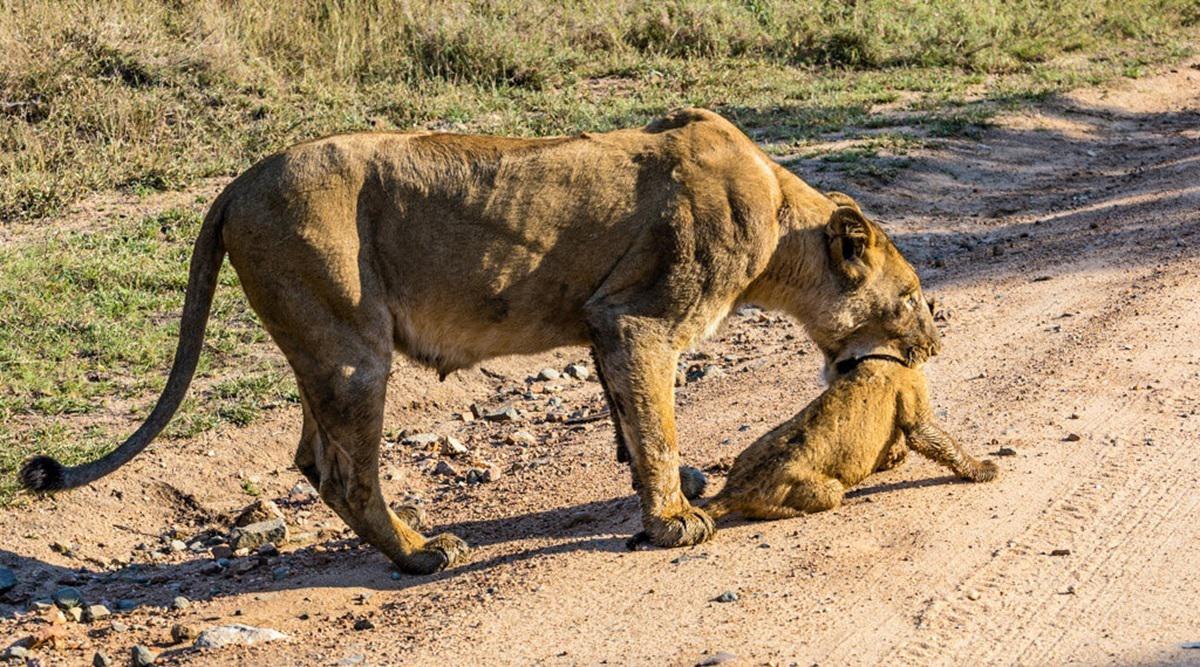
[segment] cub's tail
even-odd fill
[[[227,203],[228,188],[212,205],[201,227],[193,249],[176,353],[165,388],[149,416],[141,426],[116,449],[98,460],[77,466],[65,467],[52,457],[37,456],[25,461],[18,476],[22,486],[30,491],[47,492],[78,487],[94,481],[115,470],[136,456],[165,428],[183,400],[197,365],[219,271],[225,252],[221,234]]]

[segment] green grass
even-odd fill
[[[14,4],[0,19],[0,221],[53,215],[85,193],[116,188],[140,191],[181,188],[198,177],[233,174],[273,150],[308,137],[363,128],[447,128],[521,135],[599,130],[642,123],[669,108],[691,104],[718,108],[754,130],[790,129],[792,140],[869,121],[871,107],[913,93],[926,108],[949,104],[970,93],[986,97],[1032,94],[1144,71],[1147,64],[1184,55],[1197,35],[1200,7],[1198,0],[1012,0],[825,0],[806,4],[776,0],[487,0],[355,0],[241,1],[30,0]]]
[[[201,219],[197,210],[175,210],[133,221],[118,221],[102,230],[48,231],[33,241],[0,246],[0,429],[0,504],[13,497],[12,470],[23,457],[35,452],[52,452],[73,463],[112,447],[130,426],[122,418],[144,416],[161,388],[174,348],[191,244]],[[248,425],[265,405],[297,400],[294,385],[279,356],[271,352],[265,333],[238,290],[235,272],[225,266],[214,303],[212,320],[193,391],[167,432],[168,437],[190,437],[222,423]]]
[[[431,0],[421,3],[404,0],[197,0],[24,0],[0,12],[0,225],[21,224],[23,231],[0,247],[0,505],[13,499],[12,472],[24,455],[41,450],[75,463],[113,446],[147,411],[161,388],[175,343],[190,246],[204,203],[135,221],[108,214],[93,229],[57,229],[54,217],[90,193],[120,190],[139,195],[185,188],[202,177],[229,176],[283,146],[320,135],[351,130],[428,128],[520,135],[560,134],[638,125],[676,106],[695,105],[718,109],[780,159],[808,158],[857,180],[886,181],[904,172],[908,151],[926,142],[976,136],[995,113],[1062,90],[1146,73],[1153,65],[1185,57],[1200,32],[1200,0],[869,0],[798,3],[779,0]],[[264,407],[297,400],[292,381],[237,289],[234,273],[224,270],[197,382],[166,435],[183,439],[224,424],[247,425]],[[833,152],[820,146],[831,139],[846,147]]]

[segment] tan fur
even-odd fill
[[[877,346],[920,358],[937,352],[938,340],[930,318],[919,318],[904,305],[920,290],[916,275],[879,227],[857,209],[818,193],[772,161],[734,126],[710,111],[679,111],[640,129],[548,139],[519,139],[423,133],[365,133],[331,137],[299,145],[259,162],[231,184],[213,205],[196,247],[177,361],[153,419],[108,458],[65,470],[52,461],[33,461],[22,472],[27,487],[46,490],[84,484],[129,459],[152,439],[181,400],[194,366],[222,247],[226,250],[252,306],[295,370],[305,417],[295,462],[349,526],[408,572],[430,572],[463,558],[467,546],[449,534],[427,540],[385,504],[376,474],[387,379],[396,349],[444,375],[495,356],[534,353],[565,345],[591,345],[621,440],[631,459],[648,535],[659,546],[695,544],[709,538],[715,527],[681,492],[673,403],[675,369],[679,353],[707,333],[738,303],[751,302],[790,313],[804,324],[829,361]]]
[[[978,482],[994,480],[998,469],[991,460],[976,461],[933,422],[924,373],[894,361],[868,359],[846,374],[837,378],[828,389],[796,416],[754,442],[736,458],[721,492],[703,507],[714,519],[735,512],[752,519],[779,519],[832,509],[840,504],[845,491],[876,471],[890,469],[903,461],[909,447],[943,465],[965,479]]]

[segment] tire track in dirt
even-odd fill
[[[1038,647],[1043,637],[1054,632],[1056,626],[1074,623],[1073,615],[1088,615],[1112,582],[1120,580],[1109,573],[1145,556],[1157,546],[1152,537],[1163,523],[1184,505],[1184,518],[1194,512],[1197,502],[1176,492],[1186,479],[1193,479],[1200,452],[1188,447],[1150,448],[1150,458],[1125,443],[1104,445],[1091,474],[1078,482],[1073,491],[1054,504],[1046,514],[1046,519],[1033,525],[974,574],[959,582],[953,592],[942,596],[923,616],[916,638],[880,662],[890,664],[961,664],[965,662],[1043,664]],[[1097,406],[1089,416],[1092,422],[1128,433],[1152,420],[1129,400],[1116,405]],[[1133,340],[1145,320],[1128,318],[1117,331],[1095,330],[1085,343],[1094,343],[1112,333],[1115,340]],[[1071,552],[1064,562],[1077,565],[1064,572],[1044,555],[1060,545],[1070,545]],[[1187,388],[1187,374],[1177,366],[1163,380]],[[1136,366],[1156,364],[1157,350],[1146,350],[1135,356]],[[1033,594],[1022,596],[1012,595],[1015,582]],[[1073,581],[1075,594],[1062,595],[1064,586]],[[977,600],[968,599],[968,591],[979,594]],[[1200,340],[1193,334],[1185,344]],[[1103,409],[1109,417],[1094,414]],[[1128,593],[1122,587],[1112,594]],[[1143,285],[1143,295],[1152,290]],[[1092,586],[1099,579],[1104,585]]]

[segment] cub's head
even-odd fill
[[[888,354],[902,358],[911,366],[918,366],[940,351],[940,337],[933,320],[932,304],[925,299],[916,273],[879,225],[867,219],[854,201],[842,193],[829,193],[828,197],[837,205],[824,229],[824,241],[829,270],[819,303],[809,304],[814,311],[807,320],[806,328],[825,356],[827,376],[837,361],[869,354]]]

